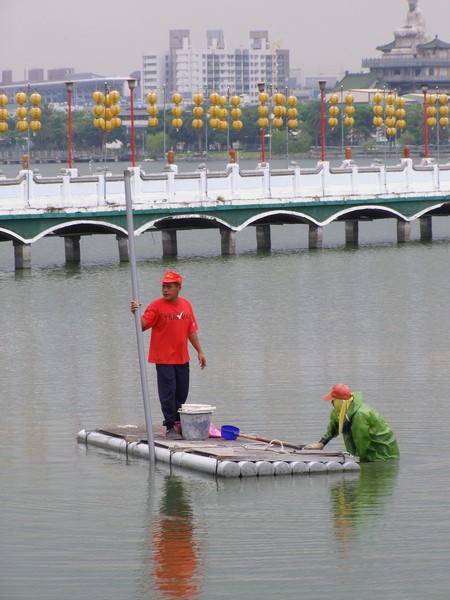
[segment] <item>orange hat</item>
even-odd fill
[[[175,283],[182,284],[182,276],[178,273],[171,271],[167,271],[164,275],[164,277],[159,280],[163,283]]]
[[[330,391],[330,392],[323,396],[323,400],[330,401],[328,400],[339,399],[346,400],[351,399],[352,393],[349,387],[344,384],[340,383],[334,385]]]

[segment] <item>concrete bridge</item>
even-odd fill
[[[294,162],[286,169],[271,169],[269,164],[263,162],[254,170],[241,171],[238,164],[228,164],[223,171],[210,172],[201,164],[195,172],[179,173],[176,165],[167,165],[161,173],[146,175],[137,167],[131,169],[135,235],[150,231],[161,231],[163,257],[177,255],[177,230],[214,228],[220,231],[221,254],[234,254],[236,234],[248,226],[256,228],[256,248],[267,250],[271,247],[271,224],[303,224],[309,227],[309,248],[322,247],[323,227],[335,221],[344,221],[346,244],[358,244],[358,223],[363,220],[392,219],[397,220],[397,242],[409,241],[411,223],[419,218],[421,239],[432,239],[432,216],[450,216],[450,164],[438,165],[429,158],[416,166],[410,158],[404,158],[396,165],[373,164],[369,166],[359,166],[351,160],[345,160],[339,168],[331,168],[329,162],[318,162],[314,168],[301,168]],[[116,234],[120,261],[128,261],[124,176],[103,172],[90,176],[79,176],[77,169],[63,169],[58,177],[43,177],[29,170],[22,170],[16,178],[0,177],[0,241],[13,241],[16,269],[30,268],[31,264],[31,245],[47,235],[64,237],[66,263],[80,262],[80,240],[83,235]]]

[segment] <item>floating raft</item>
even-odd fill
[[[333,452],[296,449],[293,445],[274,440],[269,444],[249,440],[250,436],[245,438],[240,436],[235,440],[227,440],[220,438],[211,438],[202,441],[184,440],[168,440],[162,432],[154,430],[155,457],[157,461],[187,469],[198,471],[224,478],[277,475],[288,475],[359,471],[360,467],[358,458],[343,452]],[[81,430],[77,435],[77,440],[86,444],[112,450],[130,456],[149,458],[146,428],[128,425],[92,430]]]

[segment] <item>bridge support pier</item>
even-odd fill
[[[65,254],[66,264],[71,263],[80,264],[80,235],[75,235],[73,236],[64,236]]]
[[[14,252],[15,270],[27,269],[31,269],[31,244],[23,243],[15,239],[13,242]]]
[[[409,221],[405,221],[397,220],[397,243],[405,243],[410,241],[411,229],[411,224]]]
[[[174,228],[173,230],[161,230],[162,238],[162,245],[163,257],[177,256],[177,232]]]
[[[119,234],[115,236],[118,243],[119,259],[120,263],[127,262],[129,262],[129,256],[128,239],[126,236],[120,235]]]
[[[257,250],[271,250],[271,230],[270,225],[256,225],[256,234]]]
[[[322,248],[323,244],[323,227],[311,224],[309,226],[309,249],[317,249]]]
[[[231,255],[236,253],[236,232],[229,230],[224,230],[220,229],[221,241],[221,255]]]
[[[432,216],[424,216],[420,218],[420,237],[421,241],[428,241],[432,240]]]
[[[358,221],[345,221],[345,239],[347,245],[357,245],[359,240],[359,225]]]

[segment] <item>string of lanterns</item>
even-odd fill
[[[18,105],[16,111],[16,115],[18,118],[16,125],[17,130],[21,132],[27,131],[28,127],[35,133],[41,129],[41,123],[39,120],[41,116],[42,112],[39,106],[41,100],[41,96],[38,92],[34,92],[29,96],[29,100],[32,105],[28,111],[27,107],[25,106],[28,100],[27,95],[22,91],[16,93],[15,100]],[[28,125],[28,115],[32,119]]]
[[[8,98],[5,94],[1,93],[0,94],[0,133],[5,133],[8,129],[8,124],[6,120],[9,114],[7,109],[5,108],[8,103]]]
[[[121,126],[122,122],[118,115],[120,114],[121,108],[119,104],[120,96],[119,92],[115,90],[108,91],[104,94],[101,90],[97,90],[93,93],[92,97],[95,103],[93,110],[95,116],[94,125],[96,128],[101,129],[106,133],[113,129]]]
[[[147,110],[149,115],[148,122],[149,127],[154,128],[158,125],[158,120],[157,116],[158,112],[158,109],[156,105],[157,99],[157,95],[154,91],[147,94],[147,99],[149,103]]]

